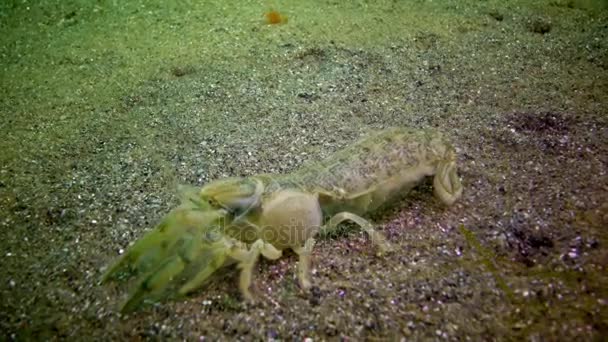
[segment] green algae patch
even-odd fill
[[[479,261],[483,264],[487,271],[491,273],[495,280],[497,285],[503,292],[512,303],[514,299],[513,292],[504,279],[498,270],[494,262],[498,257],[488,249],[483,246],[480,241],[474,233],[461,224],[458,228],[464,237],[469,247],[474,251],[479,254]]]

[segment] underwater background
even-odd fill
[[[608,332],[608,0],[475,1],[471,0],[285,1],[12,1],[0,3],[0,340],[62,339],[79,340],[204,339],[354,339],[599,340]],[[178,204],[177,184],[202,185],[217,178],[265,173],[287,173],[307,161],[319,160],[372,131],[393,127],[435,128],[447,135],[457,148],[464,194],[455,205],[446,209],[431,194],[431,184],[424,184],[390,209],[371,218],[397,248],[394,253],[379,259],[364,233],[354,228],[319,240],[313,254],[313,290],[303,294],[295,279],[297,255],[288,252],[280,261],[260,261],[253,285],[261,299],[255,305],[242,303],[236,284],[238,276],[233,270],[183,300],[160,302],[124,316],[117,312],[127,293],[128,284],[99,284],[100,275],[119,254]]]

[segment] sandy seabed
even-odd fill
[[[0,332],[3,340],[58,339],[78,340],[207,339],[281,340],[326,339],[575,340],[601,339],[608,331],[608,200],[608,6],[606,1],[301,1],[287,4],[244,1],[237,5],[218,0],[187,3],[152,1],[109,2],[49,1],[37,5],[11,1],[0,6],[2,97],[0,101],[0,253]],[[229,270],[184,300],[159,302],[127,315],[117,313],[132,283],[99,284],[99,277],[121,251],[155,225],[177,203],[176,184],[200,185],[221,177],[290,172],[305,162],[318,160],[375,130],[398,126],[438,129],[456,145],[465,195],[449,209],[433,198],[430,182],[417,187],[407,198],[369,217],[396,248],[392,254],[379,258],[365,235],[354,228],[321,238],[313,253],[313,288],[305,293],[296,285],[296,255],[288,252],[280,261],[260,261],[254,282],[257,304],[244,304],[237,289],[237,273]],[[285,24],[267,25],[263,17],[271,6],[289,19]]]

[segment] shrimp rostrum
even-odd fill
[[[134,310],[144,301],[155,301],[171,295],[185,295],[197,289],[220,268],[234,264],[240,269],[239,289],[244,299],[254,300],[250,288],[254,266],[260,256],[272,260],[280,258],[284,249],[292,249],[298,256],[298,278],[301,288],[307,289],[311,286],[310,271],[310,256],[315,244],[315,237],[319,232],[332,230],[343,221],[353,221],[366,232],[381,254],[390,251],[390,243],[364,216],[392,202],[406,193],[428,176],[433,176],[433,189],[437,199],[449,206],[462,195],[462,186],[457,171],[455,150],[440,133],[433,130],[415,130],[398,128],[379,132],[366,138],[320,162],[308,164],[289,174],[279,175],[257,175],[248,177],[217,180],[199,188],[188,188],[182,192],[182,204],[167,214],[157,227],[131,246],[117,262],[106,271],[101,281],[136,276],[137,284],[122,308],[122,312]]]

